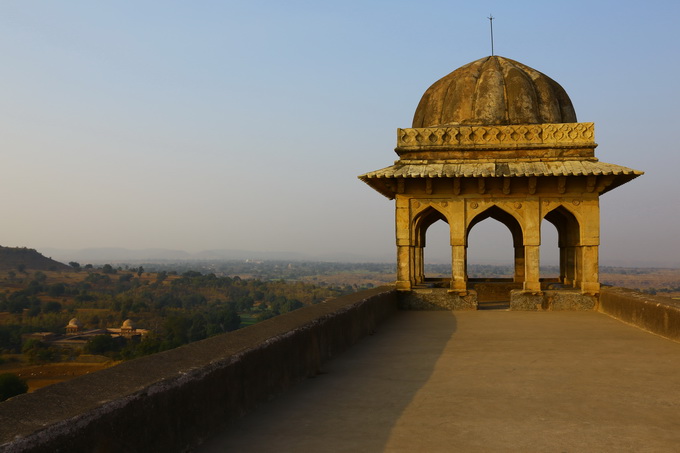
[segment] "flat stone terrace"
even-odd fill
[[[404,311],[378,326],[376,333],[325,365],[322,374],[300,383],[291,390],[256,409],[229,429],[202,446],[202,452],[289,452],[312,451],[335,452],[488,452],[492,451],[597,452],[676,452],[680,443],[680,343],[651,334],[597,312],[425,311]]]

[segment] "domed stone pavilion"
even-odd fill
[[[593,305],[600,288],[598,272],[599,220],[599,196],[644,173],[632,169],[599,161],[595,156],[594,123],[577,123],[575,111],[565,90],[551,78],[521,63],[498,56],[490,56],[467,64],[434,83],[424,94],[416,110],[411,128],[397,130],[397,161],[391,166],[358,177],[387,198],[396,200],[397,290],[430,295],[426,303],[451,308],[476,308],[478,293],[488,290],[467,278],[467,255],[468,235],[476,224],[488,218],[498,220],[511,231],[514,249],[514,277],[504,285],[512,309],[560,308],[550,305],[565,294],[545,294],[550,289],[570,289],[567,305]],[[452,269],[450,280],[425,279],[423,253],[427,229],[440,219],[449,225]],[[541,224],[546,219],[557,228],[560,254],[560,273],[558,282],[540,281]],[[437,286],[448,289],[432,296]]]

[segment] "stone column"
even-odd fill
[[[559,248],[559,282],[564,283],[566,279],[567,252],[567,247],[560,245]]]
[[[540,245],[527,245],[523,248],[525,249],[525,275],[523,289],[530,292],[540,292],[541,290],[539,278],[540,278]]]
[[[599,278],[598,251],[598,246],[581,246],[581,260],[582,278],[580,284],[580,288],[583,293],[590,294],[598,294],[600,289]]]
[[[573,265],[574,273],[574,278],[572,284],[575,288],[579,288],[582,281],[583,281],[582,258],[582,246],[575,246],[573,255],[574,259],[574,267]]]
[[[399,290],[411,290],[412,286],[411,282],[410,263],[411,247],[407,244],[401,244],[397,243],[397,277],[396,288]]]
[[[452,269],[451,290],[462,293],[467,292],[466,260],[466,247],[463,245],[454,245],[451,247],[452,251]]]
[[[573,285],[576,277],[575,272],[576,263],[575,262],[575,256],[577,247],[573,246],[568,246],[563,248],[564,252],[564,263],[565,268],[564,279],[563,283],[567,285]]]
[[[513,282],[523,282],[525,278],[525,250],[523,245],[519,245],[514,247],[514,275]]]
[[[580,247],[578,247],[576,255],[577,261],[576,265],[577,269],[576,287],[586,294],[598,294],[600,289],[599,280],[598,260],[599,240],[599,199],[593,198],[594,199],[584,200],[581,206],[582,219],[580,223],[581,230]]]
[[[396,206],[395,213],[397,257],[397,277],[396,288],[399,290],[411,290],[414,280],[412,261],[413,252],[411,241],[412,232],[410,231],[411,227],[409,204],[409,199],[401,195],[397,195],[395,202]]]
[[[540,281],[540,259],[541,225],[542,219],[540,209],[540,199],[526,200],[524,211],[523,238],[525,267],[523,290],[528,292],[537,293],[541,292]]]
[[[424,248],[422,245],[414,246],[414,262],[415,284],[421,284],[425,282],[424,261]]]

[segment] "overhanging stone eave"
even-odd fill
[[[390,180],[402,178],[468,178],[491,177],[512,177],[611,176],[622,180],[618,186],[644,173],[643,172],[618,165],[588,159],[584,160],[519,161],[511,162],[480,161],[476,162],[467,161],[430,163],[426,162],[398,162],[391,166],[359,176],[358,178],[385,195],[384,189],[378,189],[373,181],[382,180]],[[394,189],[389,191],[394,195]]]
[[[358,176],[359,179],[381,194],[387,198],[391,200],[395,198],[395,191],[388,186],[387,180],[392,178],[373,178],[367,177],[367,174]]]
[[[640,176],[644,174],[644,172],[638,171],[636,170],[634,174],[622,175],[617,175],[612,182],[612,183],[602,190],[599,195],[601,195],[610,191],[622,185],[627,183]]]

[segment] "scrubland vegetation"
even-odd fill
[[[163,270],[148,273],[143,266],[132,267],[107,264],[100,267],[73,262],[69,271],[31,271],[24,268],[0,272],[0,371],[17,370],[22,377],[38,377],[50,384],[58,368],[52,366],[52,376],[44,365],[58,363],[73,364],[70,375],[82,374],[111,364],[101,360],[101,355],[113,361],[125,360],[165,350],[249,325],[302,307],[374,285],[363,286],[322,282],[315,284],[311,282],[221,275],[190,270]],[[150,331],[143,336],[130,339],[103,334],[92,336],[82,350],[59,347],[35,338],[27,339],[26,334],[46,331],[62,336],[71,318],[77,318],[84,331],[109,328],[120,328],[125,320],[131,319],[136,327]],[[60,367],[58,373],[65,373]]]
[[[68,266],[49,264],[36,271],[29,268],[40,261],[21,262],[12,268],[0,266],[0,374],[10,373],[29,383],[30,390],[112,365],[120,361],[158,352],[239,328],[330,298],[395,281],[394,264],[255,261],[223,261],[205,262],[85,265],[73,262]],[[601,274],[602,283],[632,288],[654,294],[680,298],[680,269],[643,269],[602,267]],[[132,339],[116,338],[106,334],[93,335],[82,349],[61,348],[35,338],[27,339],[26,334],[48,331],[61,336],[71,318],[78,318],[83,331],[119,327],[130,318],[136,327],[150,331],[146,335]],[[469,274],[475,277],[510,277],[513,271],[512,266],[470,265]],[[433,276],[450,274],[450,265],[430,265],[425,272]],[[23,388],[14,378],[4,376],[9,394]],[[556,273],[558,269],[544,269],[545,274]]]

